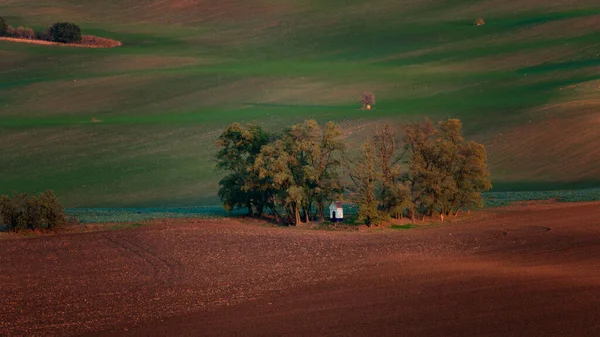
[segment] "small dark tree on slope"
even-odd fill
[[[66,22],[60,22],[52,25],[49,29],[49,33],[52,38],[53,42],[67,43],[71,43],[81,41],[81,31],[80,27],[72,23]]]
[[[361,95],[361,102],[363,109],[370,110],[372,105],[375,104],[375,97],[373,93],[369,92],[366,92]]]
[[[0,36],[5,36],[7,34],[8,26],[4,19],[1,16],[0,19]]]

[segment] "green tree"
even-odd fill
[[[323,219],[326,202],[334,197],[341,190],[338,170],[341,164],[340,160],[345,145],[340,140],[341,132],[338,126],[329,122],[323,130],[315,120],[308,120],[303,123],[294,125],[285,131],[280,139],[264,147],[255,162],[254,169],[260,178],[270,182],[276,192],[277,205],[286,210],[290,215],[289,219],[291,223],[298,224],[302,222],[302,218],[307,222],[315,219],[317,215],[312,213],[313,208]]]
[[[59,22],[52,25],[49,29],[49,33],[53,41],[63,43],[69,43],[78,42],[82,40],[81,30],[79,26],[75,24],[67,22]]]
[[[457,186],[457,190],[453,196],[452,201],[451,208],[446,210],[446,214],[457,215],[460,209],[473,209],[483,207],[483,200],[481,196],[481,191],[486,191],[491,189],[492,185],[489,179],[489,172],[487,168],[487,154],[484,146],[475,142],[462,143],[458,152],[457,163],[454,173],[454,178]]]
[[[254,163],[253,170],[258,176],[263,181],[273,189],[273,209],[277,221],[278,219],[278,209],[285,209],[288,215],[288,219],[291,223],[298,224],[301,222],[300,217],[300,207],[305,197],[300,193],[301,188],[296,181],[292,171],[293,161],[289,153],[288,147],[289,143],[284,142],[282,139],[278,139],[271,143],[263,146]]]
[[[424,124],[410,124],[405,129],[405,147],[410,155],[408,172],[404,175],[404,179],[409,185],[412,206],[411,215],[413,219],[416,213],[432,216],[437,214],[442,215],[456,215],[459,210],[465,208],[474,208],[482,206],[481,192],[491,189],[486,163],[486,153],[483,145],[472,142],[466,142],[462,133],[462,123],[456,119],[439,122],[436,128],[428,119]]]
[[[38,225],[45,225],[48,229],[52,229],[56,227],[65,223],[66,221],[65,211],[63,206],[57,197],[54,191],[48,190],[43,192],[36,198],[37,206],[42,222]]]
[[[10,229],[11,228],[12,218],[12,205],[10,197],[6,195],[0,195],[0,225],[6,226]]]
[[[16,232],[27,228],[29,223],[30,218],[28,215],[28,195],[25,193],[14,193],[11,199],[11,212],[10,223],[9,228]]]
[[[7,35],[8,27],[7,23],[5,21],[1,16],[0,18],[0,36],[5,36]]]
[[[362,155],[356,165],[350,171],[350,176],[354,183],[355,187],[352,199],[358,206],[358,219],[369,226],[381,223],[385,218],[379,207],[379,202],[377,198],[377,192],[380,188],[381,178],[377,171],[377,165],[374,146],[372,141],[368,141],[362,145]]]
[[[379,209],[386,215],[399,218],[410,205],[410,199],[407,186],[401,178],[401,174],[402,170],[400,164],[406,152],[399,153],[399,148],[396,134],[389,124],[384,124],[376,129],[375,134],[372,141],[376,163],[376,169],[379,173],[381,180],[381,187],[378,193]]]
[[[323,130],[315,120],[308,120],[303,123],[292,126],[283,139],[288,145],[288,150],[291,157],[291,170],[297,184],[304,189],[304,199],[302,205],[304,218],[307,222],[316,217],[310,214],[312,209],[315,208],[320,217],[324,217],[325,204],[341,192],[339,173],[340,161],[345,147],[340,139],[342,134],[340,128],[330,121]]]
[[[218,194],[223,202],[226,209],[230,210],[236,208],[247,208],[250,215],[262,215],[265,207],[269,206],[271,201],[270,190],[252,168],[258,154],[263,146],[269,143],[270,135],[258,126],[250,125],[243,126],[235,123],[226,127],[218,139],[217,144],[219,148],[217,155],[217,168],[229,173],[219,182],[220,186]]]

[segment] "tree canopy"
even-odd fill
[[[217,166],[230,172],[221,182],[219,194],[227,208],[254,207],[261,210],[268,207],[277,219],[283,214],[294,224],[324,216],[325,203],[341,192],[338,169],[341,164],[341,154],[345,145],[339,140],[341,132],[338,126],[330,122],[323,129],[315,120],[308,120],[301,124],[294,125],[277,135],[269,135],[257,127],[248,126],[244,127],[234,124],[228,126],[218,140],[219,150]],[[261,215],[262,211],[255,212],[249,211],[254,215]]]

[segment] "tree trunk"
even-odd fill
[[[300,208],[298,203],[296,203],[295,206],[295,224],[296,226],[300,224],[301,223],[300,212],[299,208]]]
[[[248,203],[247,201],[246,206],[248,209],[248,214],[251,218],[254,214],[253,213],[252,206],[252,205],[249,201]]]

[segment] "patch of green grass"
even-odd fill
[[[405,230],[412,229],[416,227],[417,227],[417,225],[409,223],[409,224],[400,225],[396,224],[391,225],[390,228],[396,230]]]
[[[553,199],[560,202],[584,202],[600,200],[600,188],[592,188],[590,189],[566,190],[526,191],[496,192],[488,192],[483,194],[486,207],[494,207],[505,206],[515,202],[523,201],[546,200]]]

